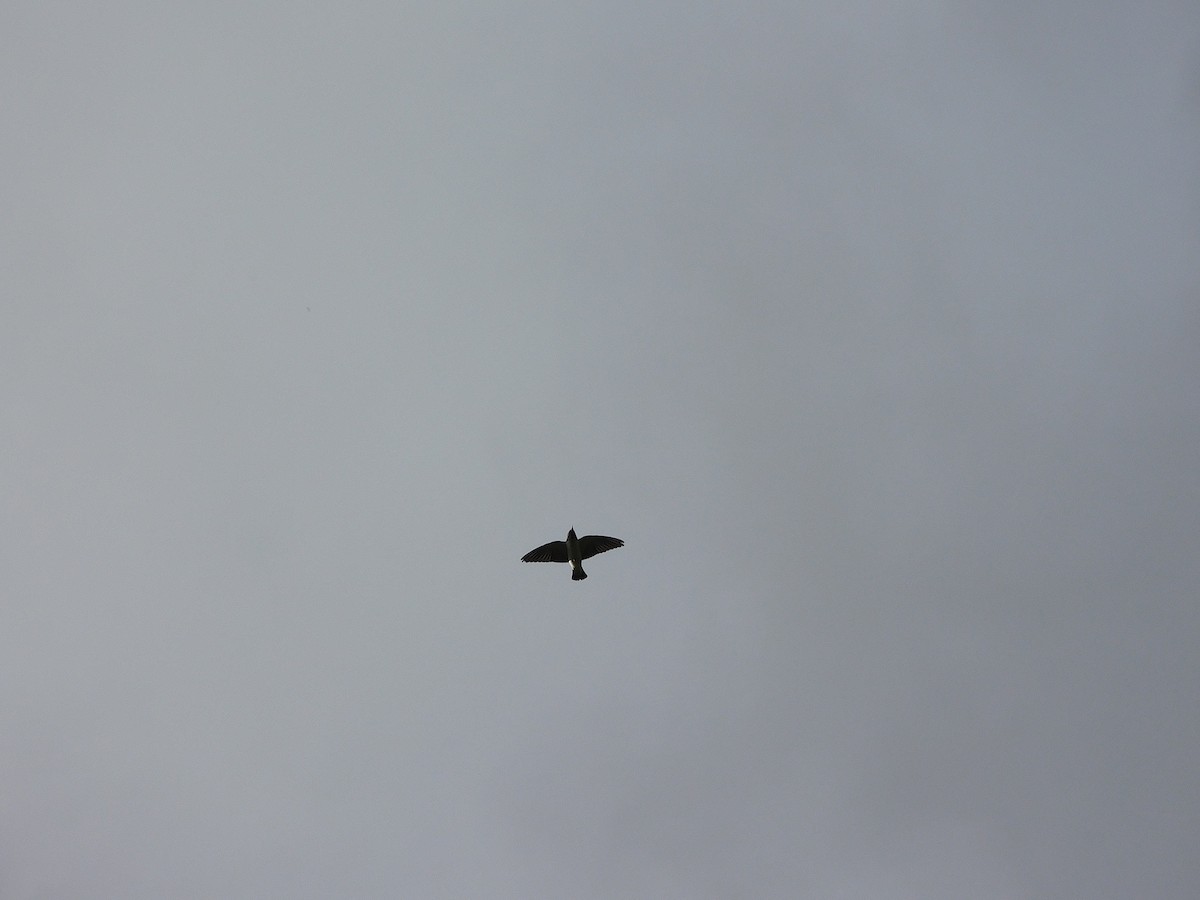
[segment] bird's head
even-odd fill
[[[575,531],[574,531],[573,527],[569,530],[568,537],[571,539],[575,539],[576,537]]]

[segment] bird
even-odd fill
[[[571,527],[565,541],[553,541],[538,547],[523,556],[522,562],[555,562],[572,564],[572,581],[584,580],[588,577],[581,565],[582,561],[603,552],[624,546],[624,541],[613,537],[594,535],[576,536],[575,530]]]

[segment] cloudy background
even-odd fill
[[[0,15],[0,247],[0,897],[25,898],[471,897],[1192,898],[1200,894],[1200,465],[1200,14],[1193,3],[859,2],[844,3],[10,3]],[[571,528],[622,537],[628,546],[592,560],[585,584],[519,556]]]

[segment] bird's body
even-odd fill
[[[582,557],[580,543],[573,529],[570,529],[566,540],[568,560],[572,568],[572,580],[581,580],[587,577],[582,568]]]
[[[568,533],[566,541],[553,541],[534,549],[522,557],[523,562],[569,562],[572,568],[572,580],[578,581],[588,578],[581,565],[583,559],[623,546],[623,540],[605,536],[589,535],[577,537],[573,527]]]

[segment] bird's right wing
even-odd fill
[[[537,548],[524,555],[521,559],[526,562],[552,562],[565,563],[569,560],[566,541],[553,541]]]
[[[623,540],[607,536],[593,535],[587,535],[579,539],[581,558],[586,559],[604,552],[624,546]]]

